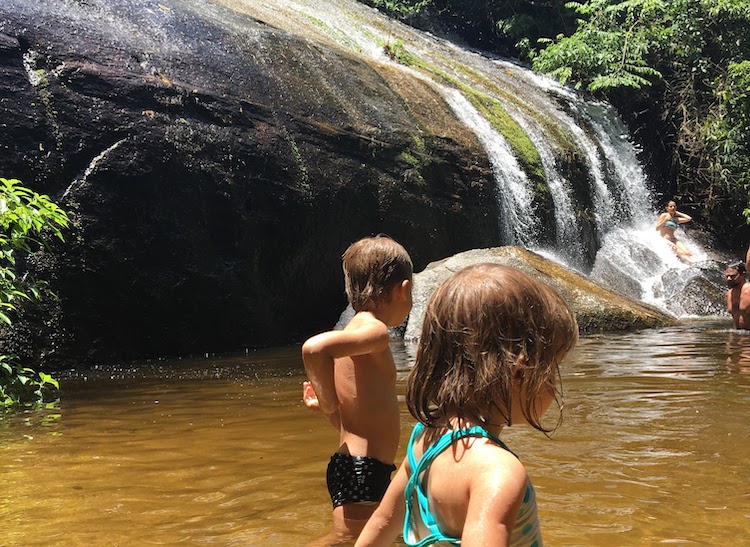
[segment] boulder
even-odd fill
[[[574,313],[578,322],[580,333],[585,334],[632,330],[672,325],[677,323],[676,319],[650,306],[644,304],[624,294],[612,291],[575,272],[530,251],[517,247],[507,246],[466,251],[428,265],[423,271],[415,275],[413,295],[414,305],[409,317],[404,337],[409,341],[419,338],[427,302],[437,286],[454,272],[471,264],[487,262],[500,264],[517,268],[550,285],[563,297]]]
[[[654,286],[654,296],[660,300],[664,308],[678,316],[728,316],[726,305],[726,288],[724,276],[725,265],[714,261],[705,261],[685,269],[671,269],[664,273]]]

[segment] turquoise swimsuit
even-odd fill
[[[414,444],[426,427],[420,423],[416,423],[407,448],[407,457],[411,473],[404,492],[406,509],[404,523],[403,537],[406,544],[412,547],[425,547],[442,541],[454,545],[460,545],[461,539],[447,536],[441,532],[434,516],[430,511],[426,489],[421,477],[438,455],[456,441],[465,437],[485,437],[507,451],[512,453],[502,441],[489,433],[480,426],[449,431],[441,436],[436,442],[426,449],[418,463],[413,452]],[[527,478],[526,492],[511,535],[511,546],[542,547],[542,541],[534,488]],[[416,539],[414,520],[416,515],[412,516],[415,494],[419,513],[419,519],[429,531],[428,536],[420,540]]]
[[[678,222],[670,218],[670,219],[665,222],[664,227],[668,228],[677,229],[678,227]]]

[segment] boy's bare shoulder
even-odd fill
[[[357,312],[345,327],[344,330],[364,330],[371,331],[375,334],[388,337],[389,333],[387,325],[382,321],[377,318],[370,312]]]
[[[304,343],[302,348],[303,358],[318,354],[326,355],[333,358],[362,355],[382,351],[389,347],[389,333],[386,325],[368,312],[360,312],[353,317],[343,330],[329,331],[313,336]]]

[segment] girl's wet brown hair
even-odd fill
[[[365,310],[370,302],[376,303],[390,297],[389,290],[396,284],[412,278],[413,266],[411,259],[405,248],[388,236],[383,234],[362,239],[350,245],[342,256],[345,286],[347,297],[354,310],[358,312]]]
[[[514,381],[520,394],[523,413],[529,424],[540,431],[548,432],[554,429],[542,426],[536,405],[537,396],[547,390],[554,395],[558,405],[562,406],[559,363],[578,340],[578,329],[575,317],[561,296],[546,284],[517,269],[495,264],[476,264],[456,272],[439,286],[428,302],[415,364],[407,379],[406,398],[408,407],[413,416],[428,427],[449,427],[451,417],[488,424],[493,415],[499,415],[505,424],[510,425]]]

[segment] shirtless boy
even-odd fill
[[[747,283],[745,278],[746,270],[744,262],[737,262],[728,266],[725,271],[725,278],[728,289],[727,294],[727,308],[733,317],[733,329],[750,330],[750,283]]]
[[[397,399],[395,363],[389,347],[389,326],[399,326],[412,308],[412,261],[402,246],[387,236],[380,235],[354,242],[342,256],[346,294],[356,314],[343,330],[325,332],[308,339],[302,347],[304,366],[310,382],[303,383],[303,400],[309,408],[322,412],[340,433],[339,446],[328,465],[327,482],[333,505],[333,524],[331,532],[313,545],[337,545],[355,540],[381,500],[390,482],[400,435],[400,419]]]

